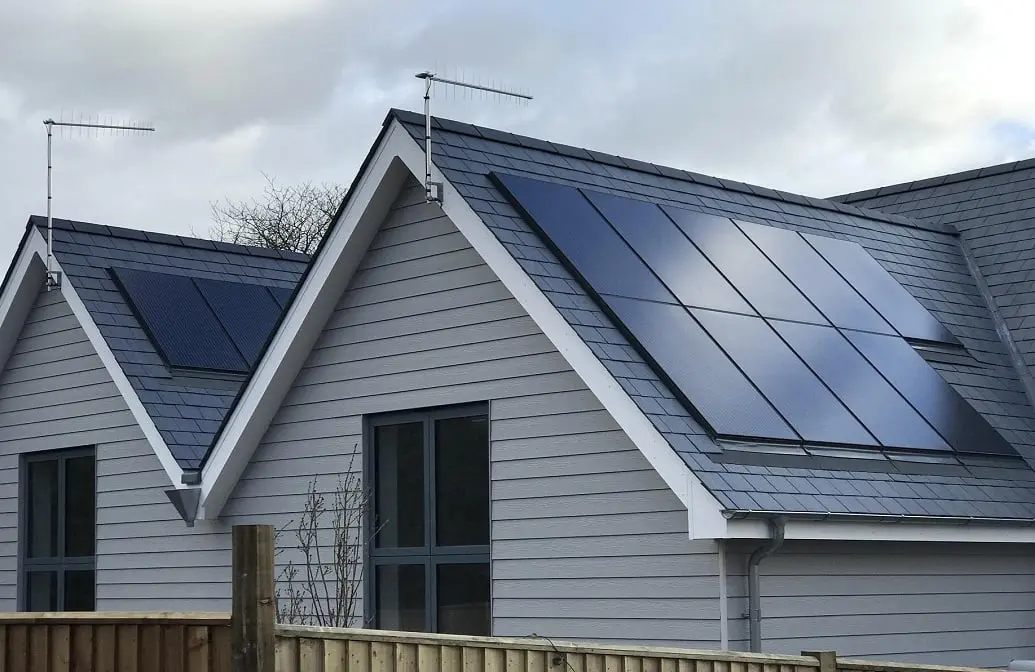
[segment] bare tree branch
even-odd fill
[[[262,173],[267,183],[262,198],[249,201],[229,201],[211,204],[213,224],[210,228],[209,237],[220,241],[313,254],[325,234],[347,191],[346,185],[331,183],[315,185],[310,181],[281,187],[268,174]]]

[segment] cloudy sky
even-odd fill
[[[433,0],[37,0],[25,2],[0,1],[0,264],[7,268],[29,213],[45,213],[45,118],[75,115],[150,122],[158,132],[136,137],[55,137],[54,216],[177,233],[209,232],[211,202],[260,195],[265,171],[280,181],[351,182],[389,107],[420,109],[422,89],[413,74],[424,69],[528,90],[536,100],[521,106],[453,94],[435,99],[437,114],[809,195],[828,195],[1035,155],[1035,88],[1029,85],[1035,46],[1029,35],[1035,8],[1022,0],[838,0],[652,0],[640,3],[614,0]]]

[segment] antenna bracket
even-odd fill
[[[47,291],[59,288],[61,285],[62,275],[60,271],[52,270],[47,271],[46,285]]]
[[[443,201],[443,182],[439,181],[432,181],[428,180],[426,188],[426,202],[436,202],[441,204]]]

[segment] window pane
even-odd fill
[[[31,558],[54,557],[58,554],[57,520],[58,508],[58,462],[54,460],[28,462],[27,520],[28,524],[26,555]]]
[[[92,456],[84,456],[66,460],[65,490],[65,556],[72,557],[93,556],[95,543],[95,499],[94,460]]]
[[[63,611],[93,611],[95,607],[95,579],[93,570],[67,570],[64,576],[64,600]]]
[[[57,573],[53,571],[27,573],[26,590],[26,606],[28,611],[57,611]]]
[[[425,545],[424,524],[424,486],[423,425],[419,422],[375,427],[375,450],[376,524],[380,527],[376,539],[377,547],[417,547]]]
[[[427,627],[425,615],[425,565],[379,565],[376,570],[377,611],[376,618],[376,627],[382,629],[409,631],[426,631]]]
[[[489,452],[488,417],[481,415],[472,417],[454,418],[439,420],[435,423],[436,471],[436,541],[438,546],[485,545],[489,544]]]
[[[461,564],[439,565],[437,569],[438,611],[438,632],[442,633],[472,635],[490,635],[490,589],[489,566],[486,562]]]

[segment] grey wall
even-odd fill
[[[851,543],[789,542],[761,565],[761,584],[764,651],[794,654],[806,649],[832,649],[843,655],[914,662],[975,666],[1004,667],[1015,658],[1035,658],[1035,560],[1030,551],[1001,545],[868,542]],[[746,563],[749,546],[731,543],[727,557],[731,648],[747,650],[748,629],[742,615],[746,610]]]

